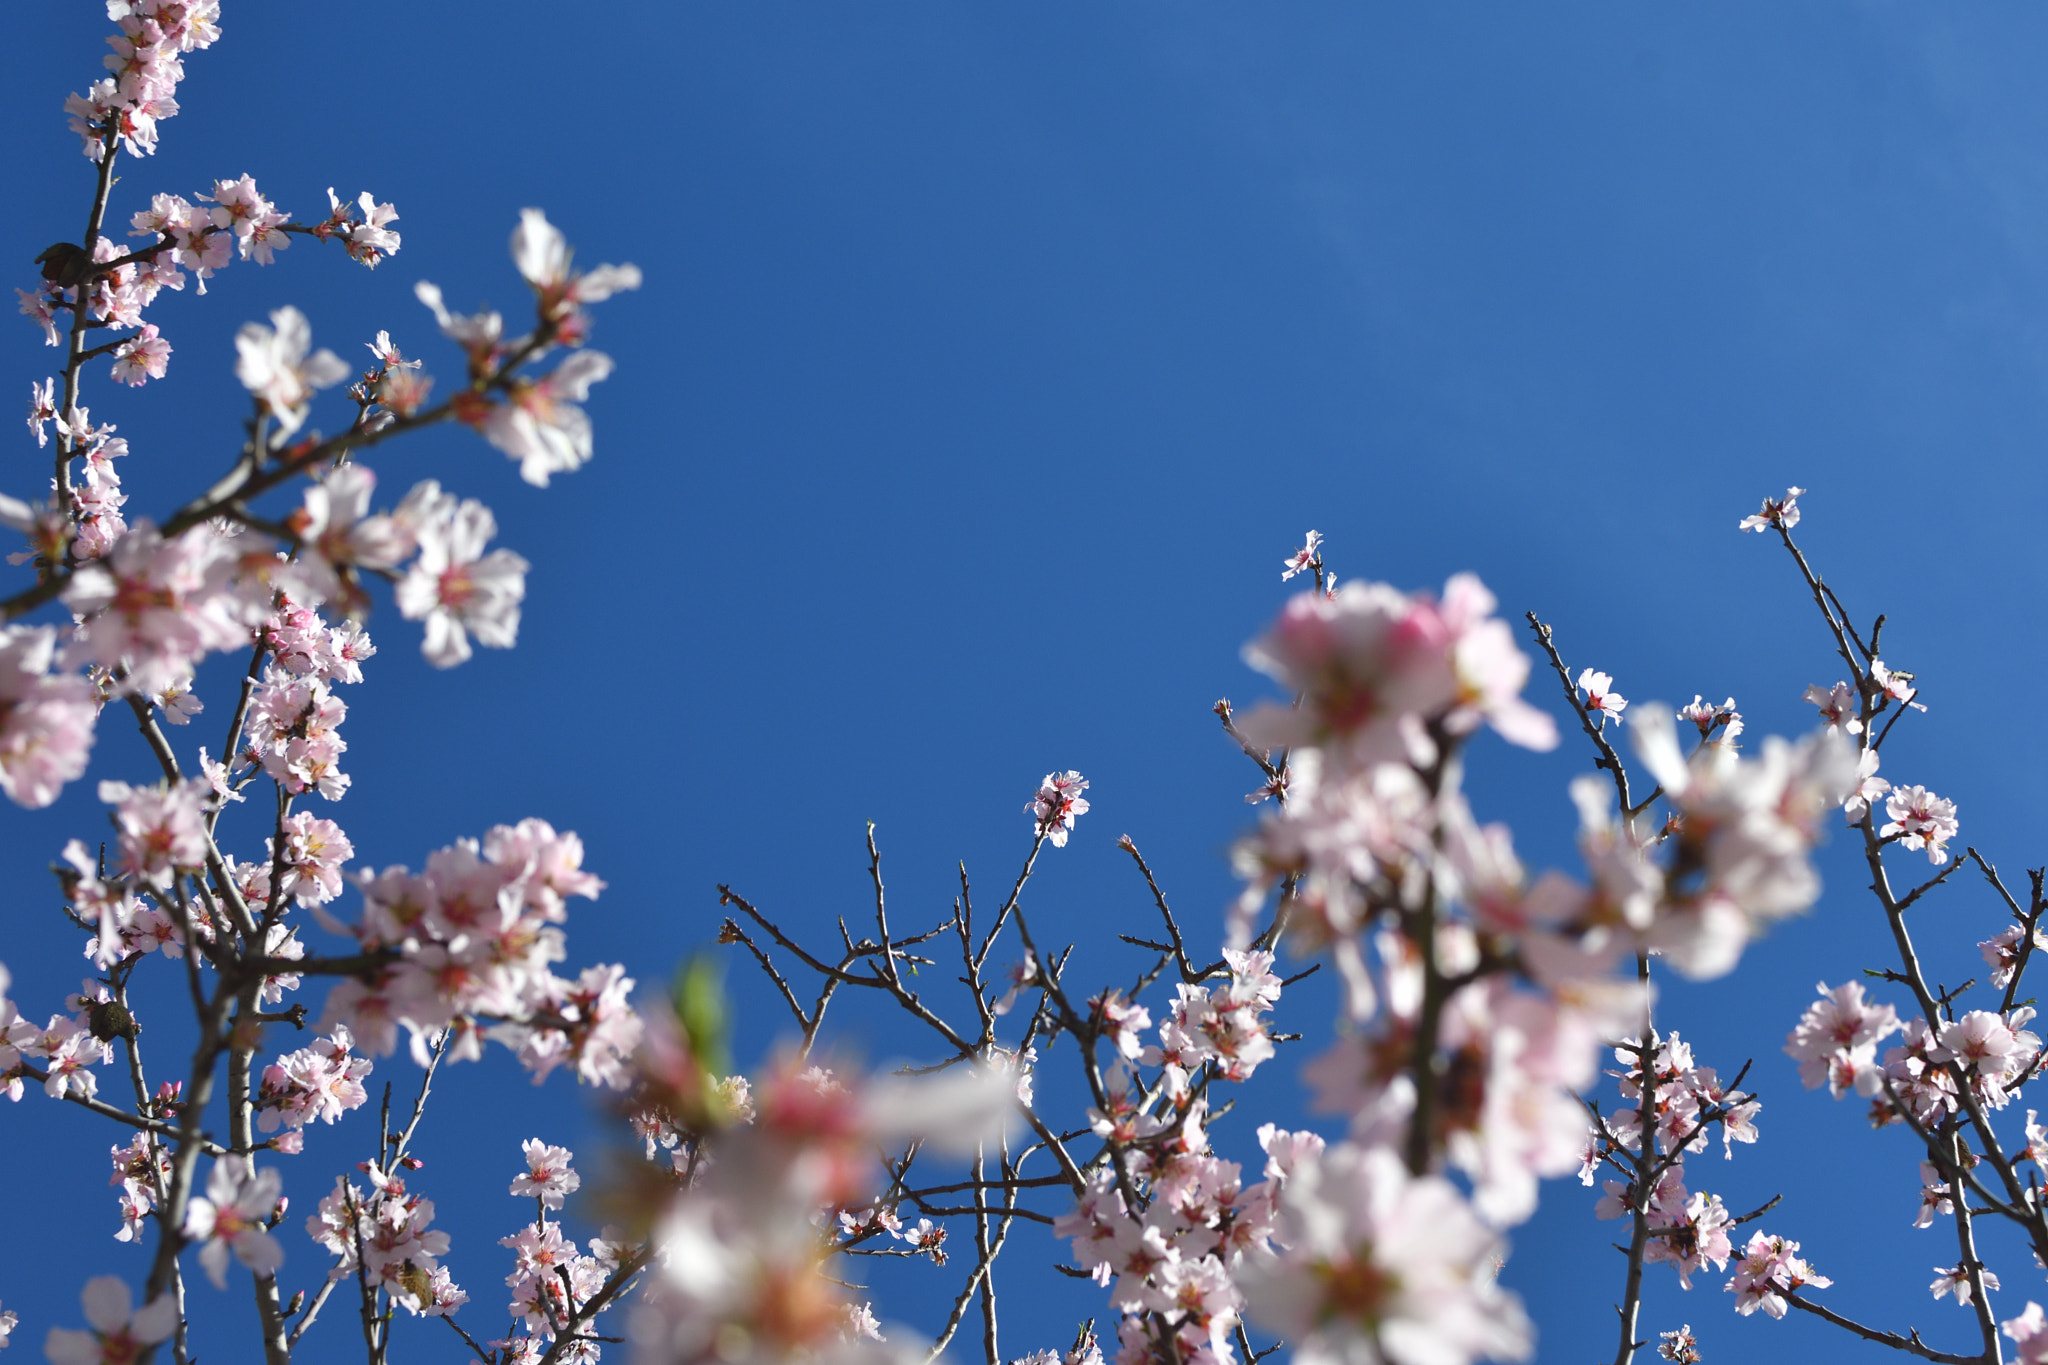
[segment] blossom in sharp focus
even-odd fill
[[[1047,774],[1033,799],[1024,810],[1034,816],[1037,826],[1054,847],[1064,847],[1078,816],[1089,811],[1090,803],[1079,794],[1090,785],[1077,771],[1069,771]]]
[[[580,1188],[580,1175],[571,1168],[572,1154],[568,1148],[548,1145],[536,1137],[521,1144],[528,1169],[513,1180],[510,1190],[511,1195],[537,1198],[550,1209],[561,1210],[567,1195]]]
[[[1937,796],[1920,785],[1894,788],[1886,799],[1886,812],[1891,821],[1878,831],[1881,838],[1897,837],[1905,848],[1913,850],[1925,849],[1930,862],[1938,866],[1949,861],[1946,843],[1960,832],[1955,803]]]
[[[45,1342],[45,1353],[53,1365],[129,1365],[172,1334],[180,1317],[176,1301],[171,1295],[162,1295],[137,1311],[128,1285],[116,1276],[101,1276],[88,1281],[80,1296],[90,1330],[51,1328]]]
[[[1319,557],[1320,547],[1324,539],[1318,531],[1309,530],[1303,548],[1287,557],[1283,562],[1284,568],[1281,580],[1286,581],[1303,572],[1310,571]]]
[[[1755,531],[1761,533],[1772,527],[1779,527],[1788,530],[1797,525],[1801,515],[1796,501],[1806,490],[1795,486],[1788,488],[1786,496],[1782,500],[1764,499],[1760,512],[1742,520],[1738,529],[1745,531]]]
[[[1782,1293],[1810,1284],[1816,1287],[1830,1287],[1832,1279],[1815,1274],[1807,1262],[1796,1255],[1800,1243],[1758,1232],[1754,1234],[1745,1248],[1725,1289],[1737,1295],[1736,1311],[1747,1317],[1760,1308],[1772,1318],[1782,1318],[1788,1309]]]
[[[133,387],[164,376],[172,347],[159,334],[159,329],[153,324],[146,324],[136,335],[126,340],[117,348],[111,374],[113,379]]]
[[[1874,1057],[1877,1044],[1902,1028],[1893,1005],[1865,1002],[1862,983],[1851,981],[1831,989],[1823,982],[1816,987],[1821,997],[1808,1007],[1783,1049],[1800,1064],[1801,1081],[1809,1090],[1826,1083],[1835,1097],[1848,1088],[1865,1097],[1877,1094],[1883,1077]]]
[[[1610,675],[1587,668],[1578,677],[1578,687],[1586,693],[1586,708],[1588,712],[1600,716],[1603,724],[1606,718],[1611,717],[1619,724],[1624,721],[1623,712],[1628,704],[1626,699],[1612,690],[1612,679]]]
[[[485,554],[484,547],[496,534],[495,519],[487,506],[469,499],[418,526],[418,557],[396,587],[396,599],[404,617],[427,622],[421,651],[433,666],[447,668],[471,658],[470,635],[488,647],[509,648],[516,640],[528,561],[503,547]]]
[[[1913,684],[1915,675],[1890,669],[1880,660],[1873,660],[1870,666],[1870,678],[1891,700],[1925,713],[1928,707],[1916,701],[1917,689]]]
[[[1682,1365],[1698,1365],[1702,1358],[1689,1324],[1685,1324],[1679,1329],[1660,1333],[1659,1358]]]
[[[271,313],[272,327],[250,321],[237,333],[237,377],[274,415],[284,436],[295,434],[309,415],[312,393],[342,382],[352,375],[347,365],[326,348],[310,353],[310,323],[298,309],[288,306]]]
[[[327,188],[331,211],[329,220],[321,227],[342,234],[351,258],[373,268],[386,256],[398,253],[401,245],[401,234],[388,229],[387,224],[399,220],[393,203],[376,203],[371,191],[362,191],[356,202],[361,220],[351,218],[349,209],[342,204],[332,187]]]

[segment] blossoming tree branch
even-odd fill
[[[737,1071],[726,1007],[702,961],[639,1002],[622,965],[563,971],[570,903],[601,894],[578,839],[534,817],[425,854],[421,867],[362,868],[332,809],[347,795],[345,699],[377,652],[362,623],[385,593],[437,667],[515,643],[528,561],[494,542],[491,511],[428,478],[387,503],[365,459],[374,448],[449,419],[473,428],[540,486],[592,457],[585,399],[613,362],[587,346],[590,306],[641,283],[632,265],[581,271],[541,210],[522,214],[510,250],[536,304],[529,332],[415,290],[462,365],[442,384],[380,331],[360,368],[313,344],[311,321],[289,305],[241,328],[236,372],[251,398],[226,467],[181,504],[130,518],[119,468],[129,444],[88,412],[89,380],[141,387],[165,376],[175,348],[150,309],[224,269],[335,250],[370,268],[400,252],[396,209],[367,192],[299,220],[244,175],[117,206],[115,166],[152,154],[190,58],[221,38],[216,0],[110,0],[107,71],[66,106],[86,161],[87,230],[42,252],[20,308],[62,360],[32,385],[28,428],[51,462],[43,499],[0,498],[0,520],[27,541],[0,607],[0,792],[38,808],[87,775],[99,725],[134,724],[156,768],[98,782],[112,829],[56,849],[64,908],[92,974],[64,1001],[0,1000],[0,1090],[69,1105],[111,1139],[113,1248],[80,1287],[81,1317],[36,1324],[58,1365],[194,1358],[188,1329],[239,1296],[268,1365],[287,1363],[310,1332],[358,1335],[368,1362],[457,1350],[489,1365],[595,1361],[618,1345],[643,1362],[924,1361],[978,1350],[987,1365],[1247,1365],[1280,1350],[1309,1363],[1438,1365],[1529,1356],[1533,1332],[1497,1272],[1548,1176],[1603,1185],[1592,1215],[1622,1224],[1615,1359],[1700,1360],[1708,1332],[1641,1324],[1645,1276],[1724,1274],[1734,1313],[1815,1314],[1860,1343],[1944,1362],[2048,1361],[2044,1309],[2004,1305],[1978,1229],[2001,1220],[2048,1259],[2043,1126],[2010,1117],[2043,1058],[2021,991],[2048,904],[2039,870],[2017,891],[1960,834],[1954,803],[1878,772],[1885,738],[1924,704],[1797,547],[1798,488],[1741,524],[1780,541],[1821,617],[1843,676],[1808,687],[1814,733],[1747,744],[1736,703],[1630,704],[1609,672],[1568,666],[1557,630],[1530,614],[1532,656],[1485,586],[1461,574],[1437,594],[1334,578],[1316,532],[1282,567],[1306,584],[1246,653],[1292,700],[1215,711],[1251,765],[1262,815],[1232,852],[1241,887],[1216,936],[1181,918],[1133,839],[1118,840],[1148,906],[1117,938],[1150,964],[1125,981],[1087,981],[1092,948],[1051,939],[1028,894],[1034,871],[1092,817],[1081,773],[1048,772],[1025,807],[1017,872],[992,896],[969,880],[939,913],[891,905],[871,827],[872,922],[820,932],[724,886],[719,942],[752,960],[789,1011],[789,1044]],[[1860,843],[1897,961],[1820,990],[1783,1045],[1804,1084],[1868,1100],[1872,1123],[1911,1129],[1920,1159],[1919,1229],[1946,1222],[1956,1247],[1930,1288],[1965,1324],[1862,1323],[1832,1309],[1799,1244],[1703,1190],[1692,1156],[1759,1142],[1763,1075],[1723,1078],[1651,1016],[1656,976],[1722,977],[1761,930],[1815,901],[1811,848],[1832,824]],[[467,1290],[416,1154],[437,1073],[503,1046],[539,1081],[560,1070],[597,1089],[641,1159],[605,1182],[621,1219],[578,1243],[561,1220],[587,1184],[572,1152],[538,1135],[505,1152],[504,1295]],[[1483,823],[1465,796],[1465,750],[1484,737],[1550,750],[1558,726],[1524,695],[1534,666],[1557,684],[1592,768],[1573,783],[1584,874],[1527,872],[1504,825]],[[1302,1073],[1329,1134],[1291,1130],[1241,1109],[1232,1091],[1302,1036],[1276,1023],[1288,985],[1328,964],[1342,1013]],[[2011,927],[1981,945],[1988,979],[1949,991],[1926,980],[1908,913],[1968,865],[2010,910]],[[834,1002],[863,995],[904,1016],[926,1047],[918,1064],[884,1075],[830,1062]],[[1071,1335],[1001,1323],[1003,1252],[1053,1256],[1081,1303]],[[289,1215],[283,1185],[307,1130],[372,1107],[377,1126],[308,1214]],[[948,1277],[940,1319],[908,1326],[850,1279],[865,1258],[896,1258]],[[145,1055],[136,981],[156,972],[192,1012],[190,1056]],[[202,661],[245,657],[238,691],[207,710],[193,688]],[[1036,1082],[1053,1065],[1075,1079],[1080,1108],[1060,1113]],[[0,1347],[23,1324],[0,1310]]]

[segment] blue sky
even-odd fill
[[[1781,552],[1733,529],[1762,496],[1805,484],[1805,543],[1861,617],[1887,611],[1893,661],[1920,674],[1931,710],[1892,739],[1886,768],[1958,800],[1964,834],[2010,873],[2036,860],[2043,470],[2048,18],[2012,7],[1780,4],[1687,9],[1038,4],[1029,8],[504,3],[348,19],[311,6],[229,4],[220,45],[194,56],[160,155],[126,167],[115,210],[247,172],[283,206],[313,217],[329,184],[397,202],[405,250],[373,275],[307,243],[152,311],[176,349],[169,379],[136,395],[93,380],[92,410],[131,438],[131,512],[167,507],[227,463],[244,399],[231,371],[233,330],[291,302],[346,356],[381,327],[444,373],[457,363],[409,292],[428,277],[459,307],[523,302],[503,245],[520,207],[542,205],[590,261],[636,260],[647,288],[602,306],[595,340],[621,367],[593,396],[597,460],[540,491],[468,432],[443,430],[372,461],[390,487],[425,475],[494,506],[505,542],[534,561],[520,648],[436,674],[388,603],[370,623],[383,651],[349,699],[353,792],[336,810],[366,864],[412,863],[447,840],[532,813],[581,832],[609,893],[572,922],[571,963],[619,959],[651,983],[716,931],[721,880],[817,934],[864,909],[863,822],[876,820],[901,915],[937,920],[961,859],[986,887],[1011,877],[1030,834],[1019,807],[1048,768],[1086,772],[1096,808],[1033,884],[1031,907],[1094,982],[1130,969],[1106,928],[1147,928],[1150,902],[1112,844],[1131,833],[1190,922],[1213,934],[1232,889],[1222,857],[1253,781],[1207,708],[1263,690],[1236,654],[1282,601],[1278,560],[1317,527],[1339,572],[1419,587],[1470,568],[1636,699],[1736,696],[1757,734],[1808,725],[1799,690],[1838,673]],[[1969,1315],[1924,1296],[1954,1241],[1909,1227],[1918,1194],[1907,1141],[1799,1088],[1780,1045],[1813,986],[1883,962],[1880,928],[1838,840],[1817,911],[1757,946],[1727,982],[1671,990],[1663,1015],[1727,1075],[1753,1055],[1765,1141],[1695,1180],[1740,1209],[1786,1194],[1766,1226],[1803,1241],[1843,1310],[1965,1350]],[[89,1273],[128,1267],[94,1121],[33,1098],[0,1114],[11,1224],[52,1230],[0,1250],[0,1303],[35,1306],[25,1351]],[[422,1175],[458,1239],[451,1264],[479,1306],[494,1301],[519,1138],[595,1141],[596,1125],[560,1080],[532,1093],[502,1056],[455,1078]],[[98,5],[18,5],[0,133],[14,198],[0,245],[24,285],[35,253],[82,220],[91,181],[58,110],[97,71]],[[1576,1183],[1550,1185],[1506,1272],[1539,1320],[1545,1359],[1610,1350],[1619,1261]],[[52,811],[0,819],[0,862],[16,902],[1,951],[32,1014],[85,970],[40,869],[101,818],[86,783]],[[1488,742],[1474,754],[1474,804],[1513,825],[1531,862],[1575,865],[1565,784],[1588,755],[1527,756]],[[1658,1270],[1644,1325],[1694,1323],[1711,1358],[1796,1359],[1849,1348],[1806,1324],[1735,1319],[1713,1277],[1687,1298]],[[1937,975],[1966,977],[1998,914],[1965,880],[1919,911]],[[1059,1344],[1100,1301],[1041,1275],[1005,1351]],[[18,384],[47,374],[50,354],[23,322],[0,332],[0,359]],[[734,963],[748,1033],[765,1048],[785,1019]],[[139,743],[109,725],[94,775],[145,774]],[[309,1143],[306,1173],[356,1161],[360,1123]],[[7,492],[37,495],[47,466],[18,428]],[[2002,1248],[2008,1316],[2028,1295],[2024,1254]],[[1329,1000],[1305,988],[1289,1022],[1326,1034]],[[336,1314],[309,1359],[344,1358],[354,1337]],[[313,1247],[288,1228],[289,1278],[315,1276]],[[884,1027],[862,1045],[878,1061],[913,1045]],[[1291,1060],[1280,1062],[1265,1103],[1292,1106]],[[894,1312],[924,1316],[929,1273]]]

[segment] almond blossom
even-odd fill
[[[1973,1300],[1974,1291],[1969,1266],[1959,1265],[1951,1268],[1934,1267],[1937,1277],[1930,1286],[1934,1298],[1939,1299],[1946,1295],[1951,1295],[1958,1306],[1968,1306]],[[2001,1287],[1997,1276],[1988,1270],[1976,1267],[1985,1290],[1994,1290]]]
[[[1816,988],[1822,997],[1809,1007],[1783,1049],[1799,1062],[1801,1082],[1810,1090],[1826,1083],[1835,1097],[1848,1088],[1865,1097],[1878,1093],[1882,1078],[1875,1059],[1876,1045],[1902,1027],[1892,1005],[1865,1004],[1862,983],[1851,980],[1831,989],[1821,982]]]
[[[510,1191],[513,1195],[538,1198],[547,1208],[560,1210],[563,1206],[566,1196],[581,1187],[581,1177],[571,1168],[572,1155],[568,1148],[547,1145],[536,1137],[521,1144],[528,1169],[513,1180]]]
[[[88,661],[124,671],[118,690],[147,695],[182,680],[207,653],[246,646],[245,604],[230,592],[234,566],[220,537],[208,526],[195,526],[171,538],[163,538],[149,521],[139,521],[116,541],[108,554],[75,570],[62,600],[87,620],[62,655],[67,664]]]
[[[1618,724],[1623,723],[1627,700],[1612,690],[1612,679],[1610,675],[1589,668],[1582,671],[1576,685],[1587,695],[1585,704],[1587,712],[1599,716],[1602,724],[1610,717]]]
[[[1888,698],[1922,712],[1927,710],[1926,706],[1916,701],[1917,689],[1913,686],[1914,674],[1890,670],[1881,660],[1872,659],[1870,666],[1871,681],[1877,685]]]
[[[1307,534],[1304,546],[1283,561],[1284,569],[1281,581],[1286,581],[1303,572],[1310,571],[1319,559],[1323,537],[1316,530],[1310,530]]]
[[[1531,1330],[1519,1304],[1493,1282],[1499,1239],[1479,1222],[1450,1183],[1434,1176],[1412,1177],[1388,1149],[1340,1144],[1296,1167],[1281,1197],[1277,1240],[1286,1249],[1247,1262],[1238,1276],[1249,1316],[1288,1339],[1298,1360],[1311,1364],[1422,1360],[1454,1365],[1481,1358],[1524,1359],[1532,1352]]]
[[[164,376],[172,349],[154,324],[146,324],[134,336],[124,341],[116,350],[111,375],[113,379],[133,387]]]
[[[281,436],[294,435],[309,417],[312,394],[350,378],[351,371],[334,353],[324,348],[310,353],[310,324],[298,309],[288,306],[271,313],[272,327],[247,322],[237,334],[237,377],[276,420]],[[216,218],[225,210],[215,209]]]
[[[1079,794],[1090,786],[1078,771],[1047,774],[1032,801],[1025,808],[1025,813],[1033,815],[1037,827],[1055,848],[1064,847],[1078,817],[1089,810],[1090,802]]]
[[[1939,866],[1950,861],[1946,843],[1959,832],[1955,803],[1939,797],[1924,787],[1915,785],[1892,789],[1886,800],[1886,812],[1891,820],[1879,830],[1879,837],[1885,839],[1897,838],[1905,848],[1913,850],[1925,849],[1930,863]]]
[[[1820,836],[1820,813],[1839,805],[1852,780],[1856,758],[1849,744],[1828,730],[1793,745],[1771,736],[1756,759],[1743,759],[1727,745],[1704,745],[1688,760],[1680,751],[1669,711],[1653,706],[1633,731],[1637,753],[1680,815],[1678,865],[1692,869],[1684,884],[1667,887],[1666,905],[1648,939],[1683,973],[1701,979],[1721,975],[1734,966],[1745,940],[1771,921],[1806,909],[1821,889],[1807,853]]]
[[[199,869],[205,865],[209,846],[204,823],[204,804],[211,786],[198,778],[174,785],[163,783],[147,787],[134,787],[120,781],[102,781],[98,794],[102,801],[115,807],[113,820],[119,832],[119,864],[124,873],[158,887],[167,887],[175,873]]]
[[[206,1198],[194,1198],[188,1203],[184,1236],[203,1243],[198,1260],[216,1287],[225,1288],[229,1255],[261,1276],[272,1275],[283,1264],[284,1252],[266,1226],[278,1211],[282,1180],[275,1168],[258,1172],[249,1157],[230,1155],[217,1159],[209,1176]]]
[[[1803,700],[1818,707],[1822,723],[1851,736],[1862,734],[1864,728],[1860,716],[1860,696],[1847,683],[1839,681],[1830,688],[1813,685],[1808,686],[1803,695]]]
[[[1801,515],[1796,499],[1807,491],[1798,487],[1789,487],[1784,498],[1779,500],[1764,499],[1760,512],[1743,519],[1739,525],[1738,530],[1762,532],[1773,527],[1788,530],[1798,524]]]
[[[572,253],[562,233],[548,222],[541,209],[526,208],[510,239],[513,262],[536,292],[541,316],[567,334],[563,339],[576,343],[587,328],[577,312],[582,305],[603,301],[616,293],[640,288],[643,276],[635,265],[604,265],[580,275],[571,271]]]
[[[337,1026],[330,1035],[307,1047],[282,1055],[263,1071],[256,1101],[258,1130],[276,1132],[281,1125],[298,1130],[314,1120],[333,1125],[343,1114],[365,1105],[369,1094],[362,1081],[374,1070],[372,1060],[351,1053],[353,1039],[345,1026]]]
[[[1832,1279],[1815,1274],[1807,1262],[1796,1255],[1799,1243],[1759,1232],[1754,1234],[1744,1248],[1725,1290],[1737,1295],[1736,1312],[1748,1317],[1760,1308],[1772,1318],[1782,1318],[1788,1309],[1783,1294],[1806,1286],[1829,1287]]]
[[[508,384],[506,401],[491,405],[476,422],[485,439],[520,463],[520,477],[533,486],[548,487],[551,474],[574,470],[590,459],[593,447],[592,428],[587,414],[577,404],[587,398],[591,385],[608,377],[615,366],[611,358],[599,351],[578,351],[564,359],[554,371],[534,381],[516,380]]]
[[[52,804],[65,784],[84,775],[93,742],[98,703],[96,689],[83,676],[51,672],[57,656],[56,633],[52,626],[0,626],[0,791],[23,807],[38,808]]]
[[[87,1281],[80,1298],[91,1330],[51,1328],[45,1342],[45,1353],[53,1365],[126,1365],[141,1358],[155,1345],[171,1336],[181,1316],[176,1298],[170,1295],[161,1295],[136,1310],[129,1286],[118,1277],[100,1276]]]
[[[306,598],[312,606],[329,597],[342,597],[345,612],[360,616],[367,605],[361,590],[345,575],[357,568],[379,571],[393,569],[413,553],[416,529],[403,517],[368,512],[376,480],[373,471],[354,462],[336,468],[306,490],[301,508],[292,514],[288,525],[300,538],[302,552],[297,565],[301,581],[310,591]]]
[[[399,610],[407,619],[426,620],[422,652],[435,667],[450,668],[471,658],[470,635],[488,647],[509,648],[516,638],[528,561],[504,547],[484,554],[484,547],[496,534],[496,521],[488,508],[476,500],[466,500],[418,524],[418,556],[396,588]]]
[[[2039,1304],[2029,1301],[2025,1313],[2001,1324],[2001,1332],[2014,1341],[2018,1349],[2016,1360],[2019,1365],[2041,1365],[2048,1360],[2048,1320]]]

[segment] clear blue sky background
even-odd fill
[[[1756,734],[1808,725],[1798,692],[1839,672],[1780,552],[1733,529],[1764,494],[1808,485],[1807,544],[1862,617],[1888,610],[1892,662],[1920,673],[1932,711],[1893,738],[1886,771],[1959,800],[1964,833],[2011,872],[2043,859],[2038,810],[2044,328],[2048,310],[2048,19],[2016,6],[1817,5],[1481,7],[558,5],[527,1],[350,12],[235,2],[217,48],[194,56],[160,156],[125,168],[115,212],[247,171],[286,208],[315,217],[326,185],[397,201],[405,250],[373,275],[307,243],[153,310],[177,350],[163,385],[115,394],[95,365],[91,407],[133,440],[131,512],[166,508],[228,461],[244,398],[230,371],[234,328],[290,301],[347,357],[380,326],[444,374],[458,365],[409,291],[429,277],[458,305],[524,306],[502,244],[521,206],[543,205],[590,261],[637,260],[648,287],[601,308],[596,342],[622,362],[593,398],[598,458],[541,492],[468,432],[444,431],[370,461],[394,491],[423,474],[488,502],[534,568],[519,649],[436,674],[388,604],[371,623],[384,651],[349,698],[353,793],[333,812],[376,867],[532,813],[581,832],[610,892],[572,923],[571,964],[619,958],[652,983],[715,931],[722,880],[817,936],[867,910],[861,822],[877,820],[900,924],[942,917],[959,857],[991,898],[1025,851],[1024,799],[1048,768],[1086,772],[1096,808],[1033,884],[1028,905],[1092,983],[1130,970],[1107,931],[1149,928],[1149,902],[1112,842],[1130,832],[1200,934],[1215,934],[1251,774],[1215,733],[1210,702],[1261,692],[1236,653],[1281,601],[1278,560],[1316,526],[1340,572],[1421,587],[1470,568],[1635,699],[1737,696]],[[1758,947],[1728,982],[1668,992],[1663,1015],[1727,1075],[1753,1055],[1765,1142],[1695,1174],[1739,1210],[1784,1193],[1765,1226],[1803,1241],[1845,1312],[1970,1350],[1970,1315],[1926,1296],[1932,1268],[1957,1259],[1947,1226],[1916,1233],[1911,1140],[1802,1090],[1779,1046],[1813,987],[1884,961],[1885,943],[1840,840],[1818,910]],[[19,1354],[33,1359],[89,1273],[142,1273],[142,1253],[116,1244],[104,1125],[35,1096],[0,1113],[8,1180],[0,1300],[25,1314]],[[493,1331],[519,1138],[596,1144],[599,1127],[561,1078],[534,1093],[504,1056],[452,1076],[423,1148],[477,1331]],[[79,229],[91,184],[59,106],[98,72],[98,4],[16,5],[0,117],[10,199],[0,250],[23,285],[39,248]],[[1540,1322],[1545,1360],[1607,1355],[1620,1266],[1585,1191],[1553,1184],[1505,1272]],[[53,811],[0,819],[15,998],[40,1014],[86,969],[40,869],[102,817],[85,783]],[[1516,827],[1531,862],[1576,865],[1564,785],[1588,755],[1523,756],[1489,740],[1475,754],[1475,804]],[[1815,1360],[1867,1349],[1809,1323],[1736,1319],[1711,1275],[1689,1298],[1656,1269],[1644,1327],[1693,1322],[1711,1359]],[[1937,976],[1958,982],[1999,920],[1987,893],[1964,879],[1916,912]],[[314,1283],[322,1265],[297,1218],[369,1139],[362,1119],[317,1137],[294,1164],[287,1284]],[[1015,1280],[1005,1355],[1063,1342],[1101,1298],[1041,1273]],[[1996,1241],[2001,1317],[2047,1296],[2020,1250]],[[34,330],[0,328],[13,393],[50,369]],[[735,963],[751,1056],[788,1021]],[[94,775],[147,776],[140,744],[110,722]],[[17,427],[5,490],[38,495],[48,466]],[[306,1358],[349,1359],[356,1329],[337,1304]],[[248,1296],[194,1284],[195,1314],[243,1323]],[[401,1337],[400,1359],[446,1357],[459,1343],[429,1323]],[[928,1317],[942,1279],[924,1270],[884,1315]],[[1305,987],[1289,1022],[1327,1037],[1329,998]],[[1293,1112],[1293,1059],[1275,1063],[1261,1103]],[[250,1339],[206,1337],[203,1357],[246,1358]],[[917,1045],[885,1030],[862,1045],[878,1061]],[[178,1034],[168,1013],[147,1038],[162,1067]],[[203,677],[212,737],[230,693]]]

